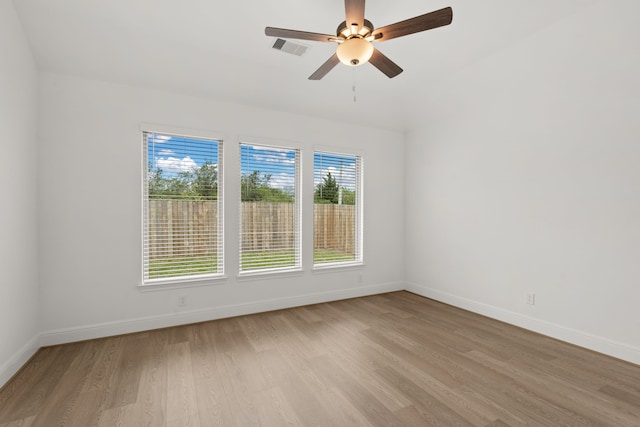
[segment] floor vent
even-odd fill
[[[283,39],[277,38],[273,46],[274,49],[299,56],[301,56],[308,50],[308,46],[303,45],[295,43]]]

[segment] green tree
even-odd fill
[[[283,202],[293,202],[293,196],[281,189],[272,187],[270,182],[272,175],[268,174],[263,174],[261,175],[259,171],[254,171],[250,174],[241,176],[241,201]]]
[[[218,191],[218,187],[217,166],[208,161],[207,161],[193,173],[192,191],[198,196],[204,199],[217,199]]]
[[[347,205],[355,205],[356,199],[356,195],[355,191],[350,190],[343,187],[342,188],[342,204]]]
[[[148,191],[149,195],[156,196],[163,194],[164,190],[166,186],[166,180],[163,176],[163,170],[159,168],[153,170],[150,163],[149,165],[148,182]]]
[[[195,194],[192,187],[193,175],[191,172],[179,172],[178,175],[170,179],[168,182],[167,194],[176,198],[194,198]]]
[[[218,191],[217,172],[217,166],[209,162],[205,162],[202,166],[193,172],[185,171],[171,177],[165,177],[162,168],[152,169],[149,164],[148,181],[148,188],[149,196],[153,198],[166,199],[195,199],[216,200]]]
[[[148,187],[149,195],[154,198],[174,198],[178,196],[183,197],[187,196],[190,191],[190,180],[189,173],[182,173],[170,178],[165,177],[161,168],[157,168],[157,169],[149,171],[148,180]]]
[[[321,183],[318,184],[314,193],[314,202],[320,204],[337,204],[341,202],[344,205],[355,205],[356,199],[356,192],[340,186],[329,171]]]
[[[183,199],[216,200],[218,195],[218,185],[217,166],[210,162],[206,162],[193,172],[181,172],[171,177],[165,177],[162,169],[158,168],[154,169],[149,164],[148,181],[148,191],[150,197],[158,199]],[[279,188],[271,187],[271,174],[261,174],[258,170],[241,177],[241,201],[292,202],[294,196]]]
[[[241,201],[259,201],[261,197],[259,189],[264,185],[263,180],[260,175],[258,171],[254,171],[248,175],[242,175],[241,180]],[[268,183],[270,176],[265,178]]]
[[[316,203],[326,203],[337,204],[339,200],[339,187],[336,181],[333,177],[329,171],[326,176],[323,178],[323,182],[319,183],[316,188],[314,195],[314,199]]]

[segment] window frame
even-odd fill
[[[262,276],[270,276],[274,277],[300,274],[303,270],[302,214],[303,150],[302,144],[285,140],[240,136],[238,143],[239,190],[237,198],[238,204],[238,227],[237,231],[238,245],[238,257],[237,278],[242,279],[250,279]],[[242,270],[242,256],[243,226],[242,193],[241,182],[243,174],[242,169],[242,146],[258,146],[267,149],[296,151],[294,177],[294,234],[294,265],[290,266],[247,270]]]
[[[316,168],[315,159],[317,154],[343,156],[347,156],[356,158],[356,176],[355,219],[354,242],[356,257],[354,260],[321,263],[315,263],[315,220],[312,223],[312,241],[311,246],[313,250],[312,257],[313,271],[320,272],[331,270],[340,269],[361,268],[365,266],[364,247],[364,171],[365,157],[364,153],[356,149],[347,149],[340,147],[317,145],[313,146],[313,172],[312,176],[314,197],[313,198],[313,217],[315,218],[315,195],[316,185],[315,180]]]
[[[224,201],[224,159],[225,137],[223,133],[204,130],[194,130],[154,124],[142,123],[140,127],[142,142],[142,159],[141,218],[141,280],[137,287],[142,291],[179,288],[210,285],[226,279]],[[161,278],[149,278],[145,277],[148,270],[146,263],[147,253],[148,223],[147,217],[148,205],[148,143],[146,135],[151,133],[159,135],[216,142],[218,154],[217,171],[217,222],[216,226],[217,232],[217,272],[213,273],[173,276]]]

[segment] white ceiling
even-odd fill
[[[333,34],[337,26],[344,18],[344,0],[253,0],[239,1],[201,0],[14,0],[39,69],[141,86],[193,94],[279,110],[312,115],[389,129],[404,130],[411,126],[411,119],[428,100],[430,92],[459,70],[587,6],[597,0],[542,0],[530,1],[498,0],[475,1],[467,0],[367,0],[366,16],[377,28],[447,6],[453,6],[454,16],[452,25],[376,44],[378,48],[406,71],[390,80],[369,64],[353,69],[340,64],[319,82],[306,79],[335,51],[335,44],[299,41],[311,47],[304,56],[300,57],[270,49],[275,39],[264,35],[264,26],[270,26]],[[355,76],[358,102],[353,102],[352,85]]]

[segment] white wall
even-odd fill
[[[14,372],[39,344],[49,344],[403,288],[405,275],[410,290],[640,363],[640,317],[637,313],[640,242],[640,126],[636,117],[640,109],[638,30],[635,20],[640,6],[631,1],[618,1],[615,24],[602,25],[603,16],[612,16],[606,6],[598,5],[530,37],[524,43],[489,58],[452,77],[431,99],[431,110],[422,111],[421,124],[408,134],[406,148],[402,134],[302,116],[41,72],[38,103],[36,69],[10,1],[0,0],[0,145],[0,186],[5,202],[1,209],[0,267],[3,273],[0,300],[0,384]],[[365,268],[327,273],[312,273],[310,255],[312,182],[304,185],[304,274],[248,281],[236,279],[238,210],[233,194],[239,189],[237,144],[240,135],[294,141],[303,144],[303,170],[311,170],[313,145],[332,145],[365,153]],[[211,286],[147,292],[139,291],[141,255],[141,144],[139,127],[142,122],[222,132],[225,139],[227,281]],[[537,305],[525,305],[526,293],[536,292]],[[187,296],[188,307],[177,307],[178,296]]]
[[[36,67],[11,1],[0,0],[0,194],[2,199],[0,209],[0,386],[37,350],[38,325],[38,277],[37,216],[37,157],[36,146],[37,82]]]
[[[599,4],[539,32],[518,45],[475,64],[452,78],[432,100],[433,109],[423,116],[426,123],[409,134],[406,149],[406,275],[411,290],[632,361],[640,363],[640,61],[640,3],[628,0]],[[536,306],[526,305],[526,293],[536,292]]]
[[[41,190],[40,209],[43,344],[66,341],[325,300],[403,288],[403,134],[167,93],[46,73],[42,73],[40,78]],[[355,149],[364,154],[365,266],[362,270],[349,270],[331,273],[312,273],[310,267],[313,183],[309,180],[304,183],[304,245],[306,250],[303,275],[237,281],[239,164],[238,145],[239,135],[298,142],[303,145],[303,176],[310,179],[313,166],[312,152],[315,144]],[[140,124],[144,122],[189,129],[217,131],[224,134],[226,207],[226,263],[228,280],[218,285],[142,293],[137,287],[141,281],[141,139]],[[178,309],[178,298],[187,295],[188,306]]]

